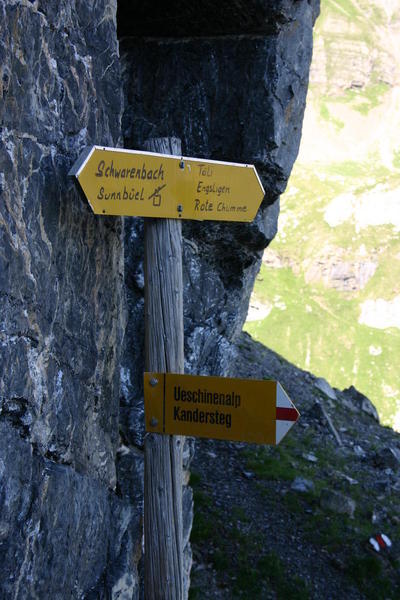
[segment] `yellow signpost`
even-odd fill
[[[263,187],[254,166],[242,164],[206,160],[130,150],[92,146],[79,157],[70,172],[78,181],[95,214],[205,220],[251,222],[254,218],[265,194]]]
[[[163,373],[144,373],[145,420],[147,432],[183,435],[277,445],[298,419],[299,414],[279,382],[270,380],[256,380]]]
[[[147,369],[183,370],[183,303],[181,246],[182,238],[180,219],[250,222],[254,219],[265,193],[254,166],[176,156],[167,153],[147,152],[92,146],[82,153],[68,173],[76,179],[95,214],[174,219],[174,222],[148,219],[145,232],[146,352]],[[183,599],[182,444],[175,434],[260,443],[278,444],[300,415],[278,382],[194,376],[180,374],[152,372],[144,374],[146,430],[151,433],[169,434],[173,437],[150,435],[146,437],[145,452],[144,530],[145,542],[145,598]],[[181,153],[180,141],[175,138],[159,138],[149,141],[150,149]],[[158,325],[158,314],[163,314],[162,325]]]

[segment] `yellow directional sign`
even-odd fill
[[[200,220],[245,221],[249,222],[253,220],[264,197],[264,190],[254,166],[248,165],[166,155],[147,152],[93,146],[84,152],[73,166],[69,174],[76,177],[92,209],[95,214],[189,219]]]
[[[277,445],[298,419],[299,414],[280,384],[271,380],[255,380],[162,373],[144,373],[145,420],[147,432],[192,436]]]

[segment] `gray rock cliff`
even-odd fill
[[[124,308],[122,223],[120,219],[97,219],[66,177],[70,166],[85,145],[100,143],[114,146],[119,142],[122,99],[116,30],[116,2],[103,1],[90,5],[80,2],[0,2],[0,54],[1,58],[0,141],[0,237],[1,351],[0,366],[1,561],[0,590],[1,598],[59,598],[102,597],[122,585],[134,591],[137,578],[133,550],[139,544],[135,508],[116,494],[116,453],[118,445],[119,385],[118,365],[125,318]]]
[[[246,224],[184,222],[185,252],[184,260],[185,282],[185,336],[187,369],[202,373],[224,374],[230,360],[229,347],[231,340],[240,332],[247,313],[249,297],[260,264],[262,251],[275,236],[279,211],[279,195],[284,190],[299,146],[312,48],[312,26],[318,11],[318,3],[298,2],[279,2],[271,9],[266,2],[242,3],[223,3],[211,11],[209,2],[202,3],[195,20],[191,9],[176,1],[167,15],[158,13],[153,36],[146,23],[143,32],[134,27],[131,33],[125,21],[120,21],[119,34],[132,34],[121,41],[121,59],[126,100],[122,124],[126,148],[141,148],[149,137],[175,136],[181,138],[184,155],[255,164],[266,191],[264,202],[254,222]],[[143,273],[141,265],[143,226],[140,220],[128,220],[125,229],[128,304],[135,320],[143,298]],[[141,402],[141,391],[135,382],[142,372],[141,350],[134,342],[137,330],[128,325],[127,346],[123,361],[123,396],[130,406],[128,412],[136,415],[137,401]],[[136,418],[126,418],[132,423],[130,438],[135,444],[141,437]],[[128,3],[122,3],[122,16],[128,18],[130,12]],[[247,25],[240,20],[245,12],[250,16]]]
[[[298,150],[312,47],[312,25],[318,11],[318,2],[280,0],[271,7],[267,1],[192,4],[168,2],[168,19],[157,4],[145,15],[143,4],[100,0],[95,2],[40,0],[0,0],[0,317],[0,598],[138,598],[140,591],[139,562],[141,554],[142,472],[143,275],[142,262],[143,222],[136,219],[98,218],[66,175],[81,151],[91,144],[140,148],[148,137],[180,136],[186,155],[257,164],[267,194],[255,222],[247,225],[184,223],[185,314],[187,371],[225,374],[230,361],[232,341],[240,331],[263,250],[275,234],[280,198]],[[188,543],[191,521],[191,492],[185,488],[185,538]],[[187,448],[187,467],[193,450]],[[190,569],[189,545],[185,562]]]

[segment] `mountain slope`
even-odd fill
[[[192,467],[191,484],[194,490],[195,516],[191,540],[194,558],[191,595],[193,599],[303,599],[394,599],[399,597],[400,508],[398,494],[400,487],[400,438],[393,430],[379,425],[374,417],[370,402],[353,388],[344,393],[331,388],[311,374],[297,368],[243,333],[238,341],[232,371],[239,377],[279,379],[300,412],[301,418],[278,447],[258,446],[198,439]],[[377,551],[369,540],[382,533],[388,537],[392,545]]]
[[[400,128],[400,1],[376,1],[324,0],[316,27],[312,71],[300,153],[286,192],[282,197],[278,235],[265,253],[263,263],[252,298],[246,329],[257,339],[298,365],[326,378],[335,386],[343,388],[353,384],[373,400],[384,423],[400,428],[400,391],[396,364],[400,358],[400,143],[398,135]]]

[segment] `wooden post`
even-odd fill
[[[183,600],[182,471],[182,459],[183,437],[147,433],[145,441],[144,516],[145,600]],[[148,219],[145,224],[145,289],[146,371],[183,373],[184,366],[182,255],[182,235],[181,222],[177,219]],[[173,155],[181,155],[181,142],[175,138],[156,138],[146,142],[146,150]],[[177,207],[181,201],[176,198]]]

